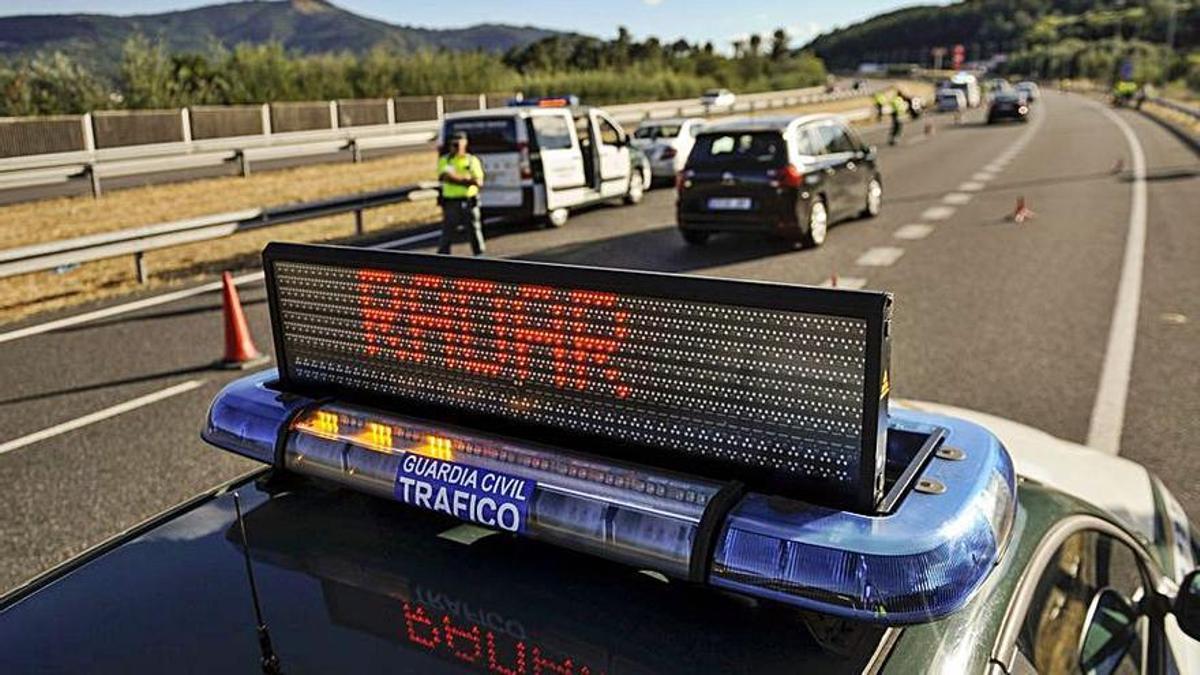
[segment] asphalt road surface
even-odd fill
[[[958,126],[939,116],[933,136],[910,123],[899,147],[880,146],[886,205],[880,218],[839,224],[821,249],[799,252],[765,238],[722,236],[702,248],[686,246],[674,230],[672,190],[656,190],[638,207],[602,207],[575,215],[563,230],[508,227],[490,234],[489,254],[537,260],[818,284],[837,276],[839,285],[886,289],[896,295],[892,384],[895,396],[957,405],[1007,417],[1072,441],[1085,442],[1102,375],[1129,232],[1134,181],[1113,166],[1132,167],[1133,158],[1123,131],[1096,103],[1049,92],[1027,125],[982,126],[978,111]],[[198,434],[208,402],[236,374],[210,368],[222,350],[220,294],[209,292],[14,339],[10,331],[97,309],[91,306],[0,328],[0,486],[0,587],[6,588],[203,489],[257,466],[203,445]],[[1118,111],[1145,153],[1148,204],[1144,262],[1136,322],[1128,325],[1137,337],[1119,452],[1148,466],[1170,486],[1194,520],[1200,517],[1200,464],[1192,448],[1200,433],[1200,229],[1196,228],[1200,181],[1196,154],[1159,126],[1133,111]],[[269,349],[269,329],[262,284],[249,282],[240,289],[258,346]],[[1007,219],[1021,196],[1036,217],[1019,225]]]

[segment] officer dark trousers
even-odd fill
[[[457,232],[460,228],[465,229],[474,255],[482,255],[485,251],[485,245],[482,228],[481,215],[477,198],[448,198],[442,200],[443,221],[438,250],[440,254],[451,254],[451,246]]]

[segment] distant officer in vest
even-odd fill
[[[437,168],[438,177],[441,184],[441,203],[443,214],[443,222],[438,253],[450,255],[452,242],[456,232],[460,227],[466,229],[474,256],[479,256],[485,252],[485,247],[478,196],[484,181],[484,173],[480,160],[467,152],[468,138],[464,132],[457,132],[451,136],[449,151],[439,158]]]

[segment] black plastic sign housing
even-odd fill
[[[584,452],[745,484],[753,490],[871,514],[879,507],[884,483],[891,299],[890,294],[492,259],[474,259],[340,247],[273,243],[263,253],[275,348],[282,389],[311,396],[326,396],[461,425],[465,424]]]

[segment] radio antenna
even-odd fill
[[[252,598],[256,622],[256,630],[261,656],[261,669],[267,675],[281,675],[282,671],[279,660],[273,649],[268,628],[263,618],[255,578],[252,567],[247,536],[241,507],[239,494],[234,492],[233,497],[241,541],[247,577]]]

